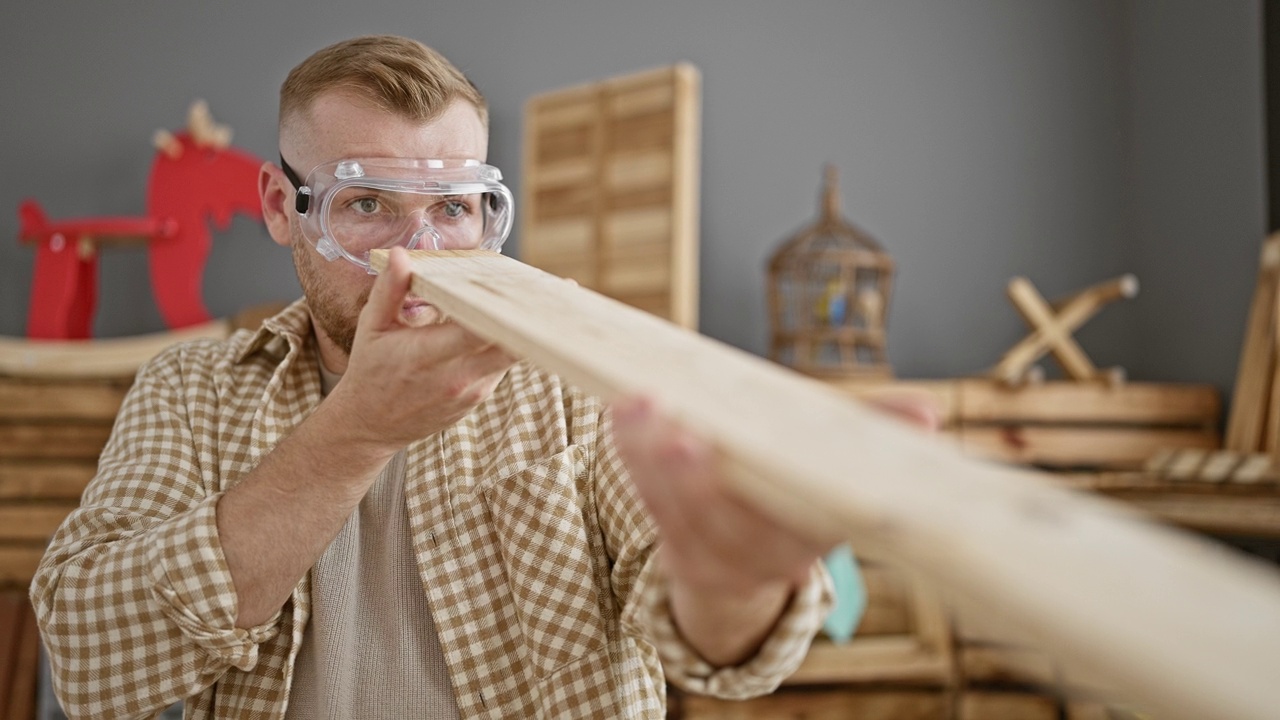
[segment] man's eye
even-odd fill
[[[468,208],[465,203],[457,201],[448,201],[444,207],[445,216],[456,219],[466,214]]]
[[[368,214],[372,214],[378,211],[379,207],[379,202],[375,199],[371,197],[364,197],[356,200],[352,205],[355,210],[361,213]]]

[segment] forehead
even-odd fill
[[[419,122],[385,110],[349,92],[332,91],[319,96],[305,112],[287,120],[281,127],[281,148],[307,169],[323,162],[350,157],[389,157],[457,159],[471,158],[483,161],[487,158],[487,131],[475,107],[464,100],[453,101],[438,117],[426,122]]]

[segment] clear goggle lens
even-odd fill
[[[369,270],[369,251],[401,246],[411,249],[478,249],[499,250],[510,232],[513,216],[511,193],[498,181],[501,176],[497,169],[471,161],[455,167],[440,167],[440,161],[394,160],[343,161],[313,170],[303,191],[309,194],[305,210],[300,208],[304,233],[327,260],[344,258]]]

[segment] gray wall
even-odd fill
[[[521,107],[535,92],[686,59],[703,70],[702,330],[757,353],[765,347],[764,262],[778,242],[814,218],[822,163],[835,162],[841,170],[845,215],[881,240],[900,265],[891,314],[890,357],[903,377],[944,377],[982,371],[1024,333],[1002,293],[1011,275],[1027,275],[1050,297],[1131,270],[1145,287],[1138,300],[1108,309],[1080,334],[1098,364],[1126,364],[1135,378],[1215,382],[1226,389],[1232,382],[1263,224],[1261,28],[1259,0],[871,0],[695,2],[676,0],[425,3],[408,0],[354,3],[280,2],[48,2],[11,4],[0,27],[0,118],[0,334],[22,335],[34,252],[15,243],[19,199],[37,197],[54,217],[141,214],[153,129],[180,125],[192,98],[208,98],[216,117],[236,129],[236,144],[267,158],[275,155],[275,92],[288,69],[317,47],[350,35],[389,31],[419,38],[450,56],[490,96],[493,118],[492,158],[518,187]],[[271,244],[262,228],[243,219],[216,237],[204,294],[215,315],[298,293],[287,253]],[[119,251],[104,257],[98,335],[123,335],[160,329],[140,251]]]

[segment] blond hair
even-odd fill
[[[474,84],[456,67],[438,52],[417,41],[397,36],[382,35],[358,37],[333,44],[314,53],[291,71],[282,85],[280,93],[280,123],[308,110],[315,99],[327,91],[342,89],[354,92],[385,110],[419,122],[431,121],[455,100],[465,100],[474,106],[486,127],[488,118],[486,101]]]

